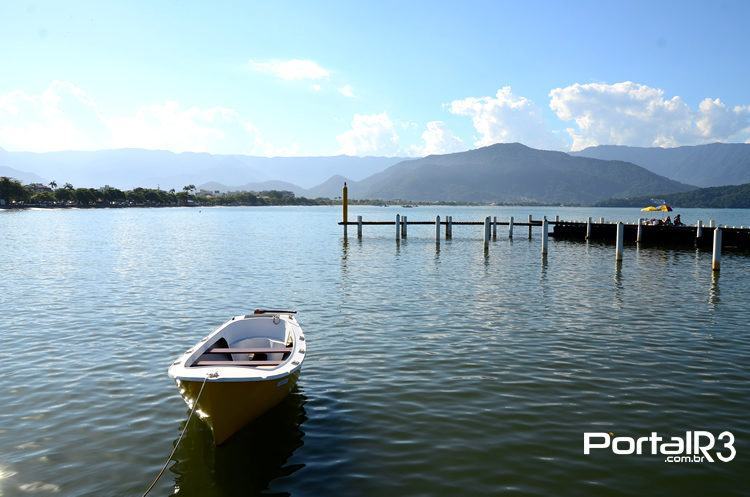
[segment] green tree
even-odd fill
[[[2,176],[0,179],[0,198],[8,202],[22,202],[26,200],[30,197],[29,191],[18,181],[12,178]]]
[[[54,180],[53,180],[49,183],[49,187],[54,190],[57,188],[57,182]]]

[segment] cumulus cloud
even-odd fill
[[[352,86],[348,84],[346,84],[338,88],[338,92],[342,95],[349,98],[354,98],[355,96]]]
[[[431,121],[426,124],[426,128],[421,136],[423,143],[410,148],[411,154],[422,156],[434,154],[442,154],[456,152],[466,150],[466,146],[462,140],[451,132],[443,121]]]
[[[340,144],[340,153],[348,155],[394,155],[398,152],[399,137],[392,122],[387,113],[383,112],[379,114],[355,114],[352,120],[351,129],[335,137]]]
[[[452,101],[448,106],[450,113],[471,117],[473,125],[479,136],[473,145],[478,146],[485,146],[500,142],[521,142],[528,145],[542,148],[557,147],[561,144],[546,127],[539,108],[530,100],[522,96],[515,95],[509,85],[499,89],[495,96],[471,97]]]
[[[110,115],[102,111],[94,100],[83,90],[70,82],[55,81],[39,94],[15,91],[0,95],[0,145],[10,150],[42,152],[61,150],[89,150],[127,147],[171,150],[176,152],[249,153],[264,155],[276,155],[295,152],[296,147],[280,149],[267,142],[251,121],[230,108],[185,106],[173,101],[141,106],[131,113],[120,115]]]
[[[277,60],[259,61],[251,60],[247,63],[251,69],[258,72],[268,74],[284,80],[319,80],[329,78],[330,72],[315,61],[303,59],[290,59],[288,60]]]
[[[645,146],[673,146],[739,139],[746,139],[750,131],[750,106],[727,107],[720,99],[704,99],[695,111],[678,96],[666,97],[664,90],[637,83],[627,81],[613,84],[599,83],[575,84],[562,88],[555,88],[550,93],[550,107],[562,121],[574,121],[575,127],[566,128],[572,140],[572,149],[577,150],[600,144],[615,144]]]
[[[108,134],[102,125],[102,119],[98,112],[94,103],[82,89],[71,83],[63,81],[53,81],[46,89],[39,93],[29,93],[19,90],[0,95],[0,139],[4,147],[16,150],[41,151],[50,151],[72,149],[92,149]]]

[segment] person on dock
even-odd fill
[[[673,224],[670,216],[667,216],[666,220],[665,220],[664,224],[667,225],[671,226]]]
[[[675,216],[674,222],[674,226],[682,226],[683,224],[681,220],[681,216],[679,214]]]

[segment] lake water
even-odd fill
[[[720,278],[711,276],[709,252],[626,247],[621,269],[616,268],[612,246],[550,240],[549,257],[542,265],[538,228],[530,242],[523,227],[510,242],[505,227],[484,253],[479,226],[454,226],[454,240],[435,245],[433,226],[409,227],[409,238],[397,244],[393,226],[366,227],[362,242],[350,228],[348,243],[343,242],[338,208],[276,208],[69,210],[0,211],[0,338],[0,385],[5,396],[0,413],[0,495],[140,496],[173,447],[189,411],[165,371],[177,356],[229,317],[263,306],[296,308],[310,343],[298,390],[284,403],[217,450],[205,425],[194,419],[169,468],[152,495],[227,496],[267,494],[300,496],[611,495],[747,496],[747,472],[750,453],[750,311],[750,256],[725,251]],[[680,435],[687,430],[732,431],[738,453],[733,462],[668,464],[661,455],[619,456],[605,450],[583,455],[583,432],[598,431],[631,436]],[[640,213],[633,209],[419,207],[400,211],[414,221],[452,213],[454,220],[481,220],[485,215],[579,219],[590,216],[633,221]],[[750,225],[749,210],[705,211],[683,210],[684,221],[713,218],[727,225]],[[392,220],[398,208],[353,207],[350,218]]]

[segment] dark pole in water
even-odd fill
[[[343,186],[342,193],[342,218],[344,229],[344,236],[347,236],[348,209],[348,189],[346,181]]]

